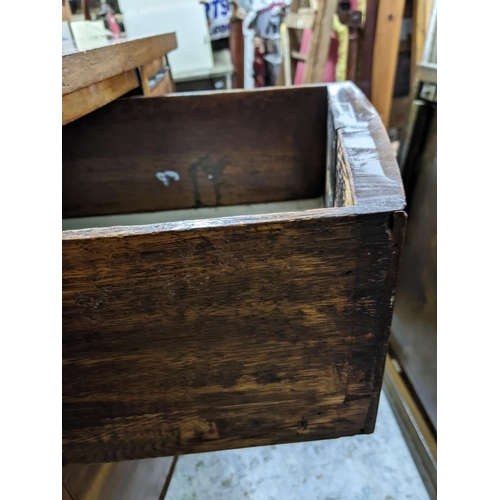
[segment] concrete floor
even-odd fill
[[[385,395],[382,393],[375,433],[371,435],[286,445],[242,449],[183,456],[179,458],[166,495],[166,500],[335,500],[427,500],[429,497],[410,454]]]

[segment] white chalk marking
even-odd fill
[[[173,182],[179,181],[180,177],[178,173],[174,171],[165,171],[163,172],[158,172],[157,171],[156,176],[165,186],[169,186],[170,182],[171,181],[175,181]]]

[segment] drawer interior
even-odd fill
[[[325,85],[289,89],[188,94],[157,97],[120,99],[62,128],[63,150],[62,181],[64,230],[113,225],[144,224],[177,220],[303,210],[322,207],[326,176],[327,92]]]

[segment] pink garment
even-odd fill
[[[108,10],[107,17],[106,15],[108,23],[109,26],[111,31],[112,31],[113,35],[120,35],[121,30],[113,14],[109,11]]]

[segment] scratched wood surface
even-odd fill
[[[345,145],[343,141],[343,132],[341,129],[337,131],[337,150],[335,176],[335,198],[334,206],[338,207],[351,206],[355,206],[356,199],[354,193],[354,185],[351,170],[346,160],[346,156]]]
[[[242,447],[338,437],[373,432],[383,373],[395,283],[405,222],[403,191],[395,158],[379,117],[354,85],[345,83],[301,89],[323,88],[323,129],[326,134],[328,108],[332,111],[335,131],[341,129],[341,152],[328,158],[342,158],[352,175],[353,205],[298,212],[63,232],[63,461],[84,463],[117,461]],[[202,106],[199,96],[185,96]],[[323,189],[326,167],[322,167],[321,185]],[[258,108],[267,119],[267,105]],[[231,99],[239,93],[220,93]],[[274,99],[282,93],[273,88]],[[310,93],[313,104],[317,90]],[[328,151],[323,141],[323,156]]]
[[[261,91],[239,91],[193,95],[176,95],[143,99],[121,99],[68,125],[63,128],[63,217],[71,217],[154,211],[205,206],[231,205],[315,198],[323,192],[325,166],[327,97],[325,86],[294,89],[277,89]]]
[[[390,318],[387,287],[393,288],[395,276],[388,276],[401,236],[401,222],[390,213],[361,216],[329,217],[283,222],[261,222],[249,219],[245,225],[189,230],[155,229],[131,237],[115,237],[110,229],[108,237],[67,238],[63,239],[63,448],[66,461],[103,462],[335,437],[373,431]]]

